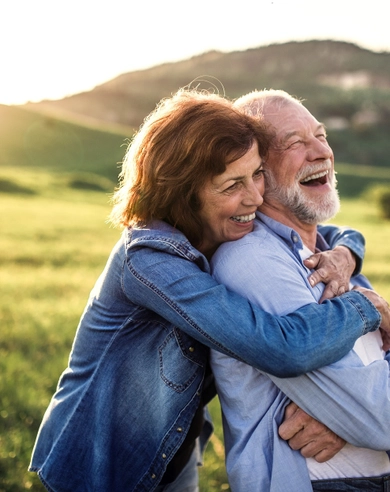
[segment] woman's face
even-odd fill
[[[263,201],[262,195],[264,191],[264,179],[261,158],[258,151],[258,145],[255,141],[250,150],[239,159],[227,165],[225,172],[209,179],[199,194],[202,205],[200,216],[203,223],[203,242],[198,249],[209,258],[222,242],[237,240],[252,231],[256,211]]]

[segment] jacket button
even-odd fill
[[[153,473],[151,476],[152,479],[155,479],[156,477],[157,476]]]
[[[190,348],[189,346],[189,351],[192,352],[196,351],[195,350],[195,348],[191,346]]]
[[[165,458],[167,457],[165,453],[163,453],[162,456],[163,459],[167,459]]]
[[[178,427],[177,430],[177,432],[181,433],[183,431],[182,427]]]

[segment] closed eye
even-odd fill
[[[257,170],[256,171],[253,175],[254,178],[259,178],[264,176],[265,172],[266,171],[262,168],[261,168]]]
[[[289,144],[288,144],[286,148],[288,149],[296,147],[303,143],[303,140],[295,140],[295,141]]]
[[[242,181],[236,181],[236,182],[232,184],[232,185],[222,191],[224,192],[235,191],[233,190],[237,189],[241,182]]]

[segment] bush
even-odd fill
[[[379,205],[384,218],[389,219],[390,219],[390,188],[387,190],[382,192],[382,193],[379,198]]]
[[[32,195],[36,193],[35,191],[31,189],[18,184],[18,183],[12,181],[12,180],[0,178],[0,193],[21,194],[28,195]]]
[[[372,187],[364,194],[364,199],[374,201],[378,206],[382,216],[386,219],[390,219],[390,186],[379,185]]]
[[[92,173],[71,173],[67,178],[67,184],[69,188],[78,189],[96,191],[112,192],[115,186],[112,181],[102,176],[97,175]]]

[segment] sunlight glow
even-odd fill
[[[200,0],[191,7],[178,0],[155,2],[151,8],[149,2],[132,3],[127,0],[112,0],[109,4],[83,0],[70,0],[61,3],[50,0],[15,0],[0,5],[0,16],[2,23],[0,38],[2,49],[0,60],[0,104],[17,104],[45,99],[59,99],[71,94],[89,90],[123,73],[146,68],[170,61],[183,60],[213,49],[226,52],[253,48],[277,42],[311,39],[333,39],[349,41],[372,50],[390,51],[390,32],[387,26],[387,16],[383,14],[383,0],[370,0],[370,9],[354,0],[329,0],[321,9],[310,0],[241,0],[239,10],[220,3]]]

